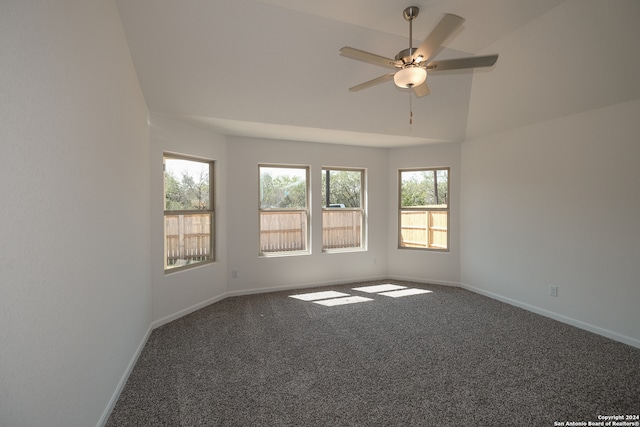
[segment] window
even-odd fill
[[[412,248],[448,251],[449,195],[449,168],[399,170],[399,248]]]
[[[259,165],[259,199],[260,255],[278,255],[308,253],[309,228],[308,185],[309,168],[304,166]]]
[[[364,170],[340,169],[334,169],[322,168],[322,193],[323,213],[322,217],[323,231],[323,250],[327,251],[360,248],[364,248],[364,219],[365,215],[363,199],[364,189]]]
[[[214,217],[213,196],[213,162],[170,154],[165,154],[163,158],[164,168],[164,190],[165,196],[164,225],[164,265],[166,272],[214,261],[213,244]]]

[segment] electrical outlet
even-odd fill
[[[549,295],[553,297],[558,297],[558,287],[556,286],[549,286]]]

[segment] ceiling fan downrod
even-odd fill
[[[412,28],[413,20],[418,16],[419,12],[419,8],[416,6],[411,6],[404,9],[403,14],[404,19],[409,22],[409,43],[408,50],[400,53],[403,54],[406,52],[406,56],[411,57],[415,49],[413,48],[412,43],[413,39],[412,34]],[[401,58],[395,58],[398,59],[403,59]]]

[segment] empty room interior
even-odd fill
[[[505,425],[510,410],[492,411],[496,399],[474,395],[473,375],[456,372],[451,362],[477,367],[491,389],[493,351],[486,344],[497,337],[519,356],[529,337],[544,341],[548,367],[593,352],[592,374],[602,367],[624,373],[630,385],[622,392],[612,383],[615,406],[545,414],[534,411],[559,407],[548,390],[515,389],[509,398],[538,396],[540,405],[523,406],[533,422],[609,422],[640,413],[640,84],[640,2],[633,0],[458,0],[346,1],[1,0],[0,5],[0,329],[0,426],[105,426],[136,375],[165,345],[153,340],[191,322],[199,342],[225,343],[224,333],[244,334],[250,343],[269,336],[270,355],[292,347],[306,363],[289,383],[267,385],[271,367],[292,375],[291,366],[274,361],[247,381],[298,392],[289,401],[317,395],[314,402],[299,403],[303,413],[269,413],[270,395],[241,402],[245,389],[214,390],[215,410],[195,422],[184,398],[175,395],[174,425],[400,425],[454,425],[451,408],[467,408],[466,425]],[[353,360],[358,385],[380,379],[390,388],[389,412],[408,405],[417,411],[403,422],[387,419],[384,391],[336,397],[342,390],[313,376],[326,345],[310,355],[291,341],[303,342],[307,332],[318,334],[309,341],[347,345],[335,350],[335,360]],[[182,203],[167,179],[172,161],[205,166],[206,198]],[[385,353],[407,362],[403,371],[416,392],[402,400],[386,366],[370,361]],[[238,353],[236,365],[216,347],[202,364],[229,374],[255,368]],[[186,252],[185,217],[207,220],[195,255]],[[438,385],[418,387],[419,372],[435,368],[439,359],[446,368]],[[437,353],[436,338],[476,352],[466,360],[455,352]],[[575,333],[585,339],[562,352],[564,334]],[[357,197],[349,201],[337,194],[348,178]],[[288,221],[297,221],[298,237],[283,241]],[[186,171],[176,169],[176,188],[193,181]],[[419,327],[409,336],[398,336],[401,322]],[[427,188],[423,196],[410,197],[415,182]],[[462,381],[442,390],[449,374]],[[355,356],[369,359],[371,377]],[[534,383],[546,373],[526,370]],[[592,395],[605,392],[587,378]],[[215,373],[220,386],[234,382]],[[213,322],[211,329],[199,328],[199,321]],[[519,330],[506,320],[517,315]],[[253,324],[251,333],[236,327]],[[327,419],[320,402],[334,415]]]

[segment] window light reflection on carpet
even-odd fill
[[[356,296],[341,292],[335,291],[319,291],[315,292],[291,295],[289,297],[326,306],[333,306],[350,304],[371,301],[375,299],[360,296]],[[354,291],[385,296],[395,298],[414,295],[432,293],[432,291],[418,288],[408,288],[404,286],[387,283],[383,284],[352,288]]]
[[[321,292],[316,292],[294,295],[290,295],[291,298],[293,298],[305,301],[314,301],[323,299],[327,299],[341,297],[347,297],[350,295],[345,293],[334,291],[319,291]]]
[[[369,293],[377,293],[396,290],[404,289],[407,287],[398,285],[390,284],[382,284],[380,285],[376,285],[354,288],[352,289],[354,290]]]
[[[432,291],[421,289],[413,288],[409,288],[411,289],[406,289],[387,292],[380,293],[378,294],[395,298],[412,295],[431,293]]]
[[[350,297],[338,298],[324,300],[314,301],[314,303],[329,306],[341,305],[357,303],[362,302],[373,301],[373,299],[364,297],[356,296],[348,296]]]

